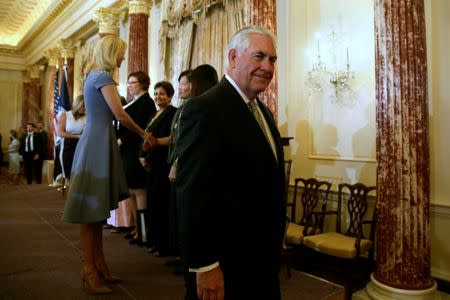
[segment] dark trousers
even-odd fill
[[[24,167],[25,175],[27,180],[27,184],[32,184],[33,174],[38,184],[41,184],[42,180],[42,173],[43,161],[40,159],[34,160],[35,153],[33,152],[26,152],[23,157],[24,161]]]

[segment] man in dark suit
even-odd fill
[[[42,158],[44,154],[43,151],[42,139],[40,134],[36,132],[36,126],[32,123],[27,123],[27,134],[22,138],[20,147],[19,151],[23,158],[25,174],[27,179],[27,183],[31,185],[33,176],[33,174],[37,182],[39,185],[42,181]]]
[[[44,123],[41,121],[42,122],[37,122],[36,127],[37,125],[37,131],[35,131],[41,135],[42,147],[44,148],[42,149],[43,153],[42,161],[48,158],[49,157],[48,152],[48,134],[44,127]]]
[[[179,157],[177,168],[177,196],[182,257],[190,271],[196,273],[196,287],[188,287],[186,299],[280,299],[279,272],[281,251],[285,225],[284,180],[284,157],[280,136],[272,115],[268,108],[256,96],[266,89],[273,76],[276,59],[275,38],[272,33],[262,27],[250,26],[242,29],[230,40],[228,50],[226,74],[217,86],[198,97],[192,99],[186,104],[182,114],[178,147]]]

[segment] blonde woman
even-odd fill
[[[109,284],[118,282],[120,280],[112,276],[106,263],[103,251],[102,228],[103,223],[110,215],[110,211],[118,208],[118,202],[128,198],[128,187],[124,175],[115,133],[112,124],[113,116],[124,126],[135,132],[144,139],[149,139],[153,137],[137,125],[122,108],[119,95],[112,74],[122,63],[126,49],[126,43],[118,37],[112,35],[108,35],[101,38],[95,46],[92,59],[87,66],[87,75],[84,85],[84,94],[87,113],[87,123],[76,148],[71,173],[71,184],[69,189],[62,219],[67,222],[80,224],[80,242],[84,258],[84,262],[81,272],[81,277],[87,292],[94,294],[106,294],[112,291],[108,286],[100,283],[100,279]]]
[[[70,178],[70,174],[75,150],[82,132],[86,125],[86,112],[84,104],[84,99],[83,95],[78,95],[75,99],[72,106],[72,110],[65,112],[61,112],[58,123],[58,135],[63,138],[62,145],[60,152],[60,163],[61,161],[63,175],[66,180],[65,184],[68,185],[68,181]]]

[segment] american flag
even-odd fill
[[[58,81],[59,69],[56,70],[54,88],[54,121],[55,145],[59,144],[61,141],[60,137],[57,136],[57,125],[59,114],[63,111],[69,111],[71,108],[68,90],[66,76],[66,71],[64,67],[61,71],[63,72],[61,84],[61,90],[59,90]]]
[[[62,168],[60,160],[60,155],[61,143],[62,139],[57,134],[57,128],[58,120],[59,116],[62,111],[67,111],[71,109],[67,84],[66,75],[66,71],[64,67],[61,71],[63,72],[61,86],[61,90],[59,90],[58,83],[59,74],[59,70],[57,67],[56,71],[54,83],[54,114],[53,118],[54,128],[54,139],[55,143],[54,154],[54,186],[57,186],[57,182],[62,174]]]

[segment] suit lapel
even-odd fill
[[[274,163],[277,161],[275,157],[271,146],[255,118],[243,99],[238,92],[224,76],[219,85],[226,90],[223,96],[224,101],[230,101],[231,109],[228,113],[229,122],[234,122],[238,124],[238,128],[236,130],[247,132],[245,141],[241,141],[249,144],[250,146],[258,149],[264,149],[264,152],[271,157]],[[268,117],[264,107],[258,99],[258,105],[263,112],[263,116],[268,124],[276,145],[277,143],[277,139],[274,133],[273,126],[273,119]],[[277,148],[277,156],[281,158],[278,150]]]
[[[260,107],[269,128],[275,144],[275,148],[279,162],[284,159],[284,155],[281,141],[278,130],[276,126],[276,123],[271,112],[269,110],[267,106],[262,104],[260,100],[258,99],[257,99],[259,107]]]

